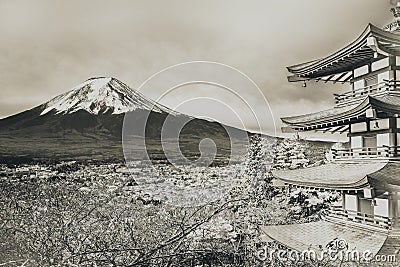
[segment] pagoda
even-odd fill
[[[307,131],[320,131],[324,133],[339,133],[347,136],[348,140],[345,147],[331,150],[331,160],[327,163],[319,166],[290,170],[277,170],[273,172],[275,185],[284,187],[289,191],[300,188],[307,190],[330,191],[340,192],[341,198],[340,204],[331,206],[330,210],[323,216],[321,221],[303,224],[268,226],[262,228],[267,238],[296,251],[303,251],[311,247],[318,248],[326,245],[332,240],[346,240],[349,247],[370,251],[375,255],[396,255],[400,261],[400,103],[400,3],[392,9],[394,20],[382,29],[369,24],[358,38],[342,49],[328,56],[316,60],[287,67],[290,74],[287,81],[305,83],[315,81],[349,84],[349,91],[334,95],[334,108],[314,113],[282,118],[285,128],[296,132]]]

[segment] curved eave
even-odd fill
[[[368,180],[370,185],[376,189],[378,190],[382,190],[392,192],[400,192],[400,162],[390,162],[383,168],[375,172],[368,175]]]
[[[388,54],[395,55],[400,55],[400,36],[397,34],[385,31],[371,24],[369,24],[360,36],[354,41],[346,47],[327,57],[321,59],[308,62],[287,67],[288,71],[296,76],[296,77],[306,79],[314,79],[347,72],[371,62],[379,60],[383,58]],[[289,81],[296,81],[296,79],[290,78]]]
[[[379,173],[388,163],[387,159],[384,161],[375,162],[343,163],[329,163],[321,166],[292,170],[283,170],[273,171],[273,176],[284,183],[290,185],[312,188],[317,188],[335,190],[360,190],[370,186],[369,175],[375,173]]]
[[[337,185],[338,184],[322,183],[304,182],[293,180],[287,179],[283,179],[275,177],[276,178],[280,180],[286,184],[296,186],[308,188],[324,189],[329,190],[335,190],[339,191],[346,190],[360,190],[364,188],[366,188],[370,186],[366,177],[362,178],[354,183]]]
[[[290,185],[309,188],[315,188],[333,190],[360,190],[371,187],[377,190],[392,192],[400,192],[400,162],[385,160],[379,161],[351,162],[331,163],[315,167],[291,170],[281,170],[273,171],[274,178],[285,184]]]
[[[384,231],[377,231],[371,228],[351,227],[350,226],[322,220],[321,221],[298,224],[277,225],[261,226],[260,228],[263,233],[262,238],[268,237],[267,242],[270,240],[275,241],[287,247],[300,253],[306,251],[315,251],[318,258],[322,258],[321,254],[326,252],[322,251],[320,246],[326,246],[334,240],[339,239],[346,240],[350,248],[357,248],[358,251],[368,251],[373,255],[377,255],[384,245],[387,238],[387,233]],[[392,254],[392,249],[388,251]]]
[[[356,120],[364,116],[367,109],[372,108],[390,114],[400,113],[400,96],[395,94],[387,94],[379,97],[367,96],[361,103],[346,107],[340,107],[318,112],[297,116],[281,118],[282,122],[288,125],[292,128],[305,131],[308,130],[321,129],[330,127]]]

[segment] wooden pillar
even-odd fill
[[[389,58],[389,64],[390,68],[389,75],[389,80],[396,80],[396,56],[390,55]]]
[[[352,148],[351,135],[352,131],[351,130],[351,124],[349,124],[349,135],[348,133],[349,141],[349,148]]]
[[[392,117],[390,118],[389,119],[389,127],[390,131],[389,136],[389,146],[394,147],[393,151],[394,153],[394,155],[392,156],[396,157],[398,156],[397,145],[398,147],[397,136],[397,117]]]
[[[400,192],[392,192],[389,196],[389,217],[393,218],[393,223],[392,227],[396,229],[400,229]]]
[[[342,195],[342,209],[345,210],[345,203],[346,205],[345,198],[345,193],[343,190]]]

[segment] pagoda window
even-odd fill
[[[361,80],[357,80],[359,81],[354,82],[353,87],[354,85],[354,90],[360,89],[365,87],[365,80],[363,79]]]
[[[371,198],[375,197],[375,189],[371,187],[367,188],[364,188],[363,191],[363,197],[367,199],[373,199]]]
[[[361,123],[357,123],[351,124],[351,132],[354,133],[361,132],[365,132],[367,131],[367,127],[366,123],[362,122]]]
[[[358,211],[358,199],[357,195],[353,195],[347,194],[345,196],[345,210],[356,211]]]
[[[388,81],[390,77],[390,75],[389,71],[388,71],[378,74],[377,81],[377,83],[382,83],[386,81],[384,80]]]
[[[377,145],[378,147],[389,146],[390,144],[390,137],[388,133],[386,134],[378,134],[377,137]]]
[[[382,216],[387,217],[389,216],[389,203],[388,199],[375,198],[374,201],[374,215]]]
[[[400,65],[400,56],[396,56],[396,65]]]
[[[399,127],[400,125],[400,118],[396,118],[396,122]]]
[[[389,125],[389,119],[387,118],[385,119],[376,120],[372,120],[369,122],[370,126],[370,130],[373,131],[382,130],[386,130],[390,128]]]
[[[372,205],[372,200],[370,199],[359,199],[359,211],[362,213],[366,214],[370,214],[370,215],[374,214],[374,209]]]
[[[362,148],[363,144],[363,141],[362,136],[353,136],[355,137],[351,137],[351,148]]]
[[[363,66],[354,70],[354,78],[367,74],[369,71],[369,69],[368,65],[364,65],[366,66]]]
[[[383,59],[382,59],[378,61],[372,63],[372,66],[371,64],[372,71],[376,71],[387,67],[389,66],[389,59],[388,57]]]
[[[374,136],[364,136],[363,139],[363,147],[366,148],[376,148],[377,146],[377,137],[376,135]]]
[[[400,72],[398,69],[396,72],[396,80],[399,80],[400,78]]]

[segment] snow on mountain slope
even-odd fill
[[[139,109],[146,110],[151,110],[157,112],[166,112],[171,114],[175,114],[177,113],[153,101],[148,99],[137,91],[134,90],[122,82],[112,77],[99,77],[89,79],[65,93],[54,98],[42,105],[43,106],[43,110],[40,115],[44,115],[54,110],[58,114],[70,114],[78,111],[79,110],[84,110],[92,114],[97,114],[109,112],[113,114],[120,114]]]

